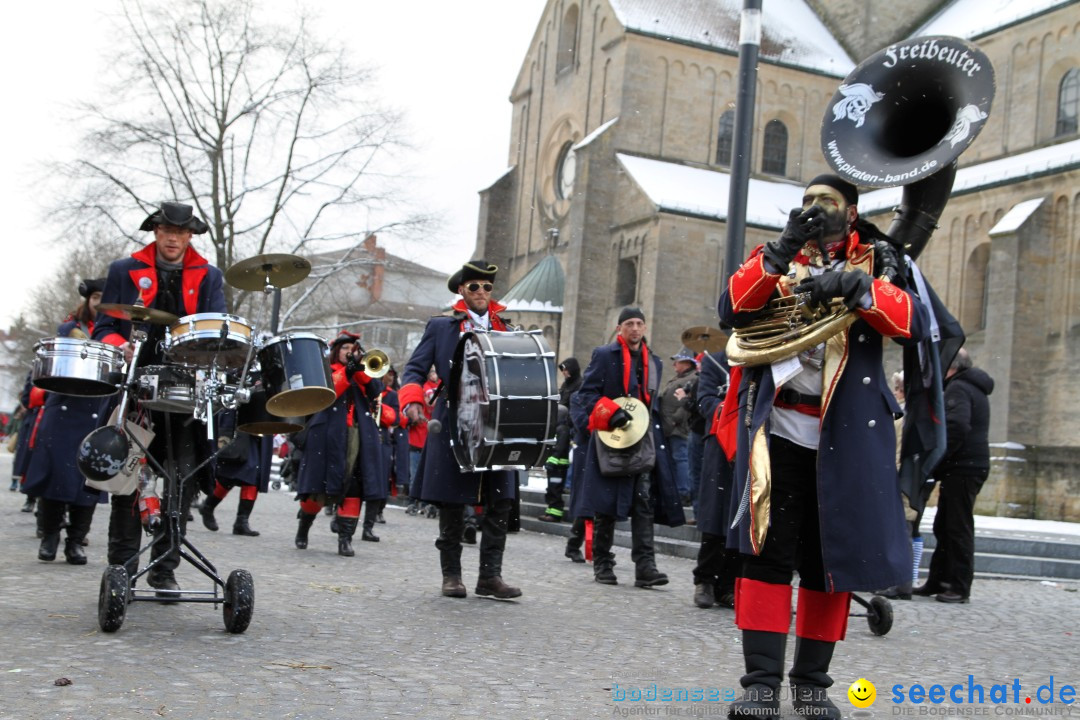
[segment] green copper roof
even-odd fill
[[[560,263],[553,255],[548,255],[537,264],[498,300],[507,306],[508,310],[517,312],[526,311],[559,313],[563,311],[565,276]]]

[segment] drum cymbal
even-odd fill
[[[644,437],[649,428],[650,422],[650,414],[647,405],[636,398],[628,397],[620,397],[613,400],[631,415],[631,421],[622,427],[617,429],[608,431],[598,430],[597,434],[601,442],[614,449],[624,449],[632,446]]]
[[[170,313],[152,308],[148,308],[140,305],[134,305],[114,303],[103,303],[98,305],[97,311],[111,317],[136,322],[146,322],[159,325],[172,325],[178,321],[179,317]]]
[[[237,289],[251,291],[262,290],[268,284],[278,288],[288,287],[304,280],[311,271],[311,264],[307,259],[289,254],[262,254],[236,262],[226,271],[224,276],[227,283]]]
[[[707,352],[712,353],[720,351],[726,347],[728,335],[718,328],[706,326],[696,326],[684,330],[681,336],[682,344],[695,353]]]

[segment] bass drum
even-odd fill
[[[554,445],[558,408],[555,357],[540,332],[468,332],[460,339],[454,353],[448,390],[450,443],[459,466],[466,472],[502,469],[527,469],[542,465]]]
[[[266,390],[260,387],[252,391],[248,402],[241,404],[237,411],[237,429],[242,432],[258,436],[296,433],[304,428],[304,417],[278,417],[267,411],[267,404],[268,398]]]

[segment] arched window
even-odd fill
[[[578,34],[578,27],[579,11],[577,5],[571,5],[564,16],[560,32],[557,53],[556,72],[560,73],[574,66],[576,50],[576,42]]]
[[[983,243],[976,247],[968,258],[963,285],[962,317],[961,324],[968,333],[984,329],[986,325],[989,283],[988,278],[990,247],[990,243]]]
[[[1055,135],[1059,136],[1076,134],[1078,130],[1078,116],[1080,116],[1080,68],[1073,68],[1064,75],[1059,88],[1057,120]]]
[[[786,172],[786,163],[788,136],[788,131],[783,122],[774,119],[766,125],[764,133],[762,164],[761,169],[763,173],[784,176]]]
[[[716,164],[730,166],[732,159],[734,136],[734,110],[728,110],[723,113],[719,121],[719,125],[716,155]]]

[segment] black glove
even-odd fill
[[[786,272],[788,266],[808,240],[820,237],[825,221],[823,209],[819,206],[815,205],[807,209],[797,208],[792,209],[789,214],[789,220],[781,236],[776,240],[766,243],[764,254],[769,261],[783,272]]]
[[[906,274],[901,263],[900,254],[894,244],[881,240],[876,240],[874,246],[874,270],[877,277],[888,280],[893,284],[902,288],[906,287]]]
[[[811,304],[826,305],[832,298],[842,298],[846,306],[850,309],[854,309],[860,298],[872,287],[872,279],[865,272],[854,270],[849,272],[829,271],[819,275],[806,278],[794,289],[796,293],[809,292]]]
[[[622,427],[628,424],[632,419],[631,414],[621,407],[613,413],[609,422],[609,428],[614,430]]]
[[[371,379],[364,387],[366,398],[374,404],[381,395],[384,387],[380,380]]]
[[[347,361],[345,366],[347,374],[351,376],[356,373],[365,370],[365,365],[360,359],[360,358],[352,354],[347,355]]]

